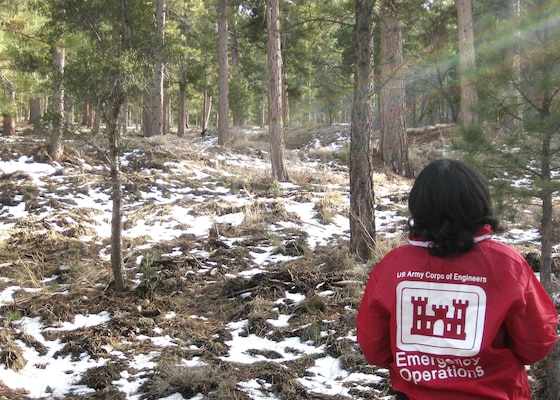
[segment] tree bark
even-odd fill
[[[170,96],[167,90],[164,87],[163,98],[163,109],[162,130],[162,134],[165,134],[169,132],[171,128],[171,113],[170,100]]]
[[[89,118],[90,114],[90,102],[86,99],[84,99],[82,103],[82,116],[80,124],[83,126],[89,126],[88,123]]]
[[[478,101],[478,95],[475,83],[473,77],[476,70],[476,66],[474,40],[473,4],[472,0],[457,0],[458,20],[459,52],[460,92],[460,122],[465,125],[469,125],[477,123],[478,119],[475,112],[475,107]]]
[[[187,124],[186,119],[186,82],[182,80],[179,84],[179,101],[178,118],[178,122],[177,137],[183,138],[185,134],[185,129]]]
[[[110,172],[112,188],[112,209],[111,232],[111,265],[113,274],[115,291],[122,292],[126,290],[127,286],[122,249],[122,221],[123,217],[122,206],[122,189],[120,163],[120,146],[119,142],[120,136],[118,125],[119,117],[123,103],[126,103],[126,95],[123,85],[124,78],[120,74],[115,77],[114,84],[108,96],[107,101],[104,105],[104,115],[109,143],[109,148]],[[122,0],[122,19],[125,32],[130,32],[130,27],[128,24],[128,14],[126,4],[126,0]],[[130,50],[130,40],[125,39],[125,49]],[[118,58],[121,54],[115,54],[114,57]]]
[[[208,94],[207,88],[206,90],[205,88],[203,99],[203,110],[201,127],[202,129],[202,134],[206,134],[207,129],[212,105],[212,96]]]
[[[545,369],[547,378],[547,390],[548,400],[560,400],[560,376],[558,372],[560,369],[560,342],[557,342],[551,351],[548,355],[545,360]]]
[[[290,116],[289,103],[288,80],[288,74],[285,63],[284,59],[282,57],[281,62],[281,66],[282,86],[281,84],[282,92],[282,118],[283,126],[290,126]],[[285,49],[286,37],[286,33],[281,36],[281,45],[280,50]]]
[[[552,134],[549,132],[544,133],[542,146],[541,177],[543,181],[543,186],[541,198],[542,202],[542,210],[541,233],[542,241],[540,271],[540,281],[547,292],[552,296],[553,291],[552,282],[552,261],[553,239],[553,191],[551,182],[552,178],[551,169],[551,146]]]
[[[516,131],[521,124],[523,117],[522,111],[516,105],[522,103],[521,97],[515,86],[520,81],[521,75],[521,58],[519,52],[520,30],[519,26],[520,8],[520,0],[507,0],[506,4],[507,16],[507,22],[510,27],[509,35],[514,38],[511,46],[508,50],[508,55],[510,75],[510,84],[506,94],[513,104],[510,110],[506,110],[504,118],[504,127],[505,131],[511,133]]]
[[[285,154],[284,135],[282,115],[282,58],[280,42],[279,0],[267,0],[266,6],[268,61],[268,98],[269,120],[269,129],[272,173],[273,179],[282,182],[289,181],[289,176],[285,166]]]
[[[100,130],[101,122],[101,117],[99,108],[98,108],[94,110],[93,109],[92,116],[93,116],[92,123],[92,127],[93,131],[98,131]]]
[[[553,197],[551,165],[552,157],[551,145],[552,141],[552,133],[550,130],[544,134],[542,146],[542,151],[541,172],[544,185],[542,196],[542,207],[543,211],[541,229],[542,243],[540,269],[540,279],[543,286],[552,299],[553,298],[554,290],[552,282],[552,257],[554,229],[553,208]],[[560,344],[556,343],[554,347],[545,360],[546,391],[549,400],[560,400]],[[550,112],[546,114],[550,119]]]
[[[53,103],[53,127],[48,146],[48,153],[52,160],[58,161],[62,158],[63,152],[62,138],[64,123],[64,85],[63,80],[65,64],[65,52],[64,48],[54,45],[52,46],[52,54],[54,58],[54,80]]]
[[[260,101],[260,107],[259,121],[259,125],[261,128],[265,126],[266,122],[266,118],[265,102],[265,98],[264,94],[263,94]]]
[[[179,83],[179,98],[178,121],[177,135],[181,138],[185,136],[185,130],[188,125],[186,108],[187,86],[187,67],[184,63],[181,67]],[[188,14],[184,13],[180,19],[180,26],[183,37],[181,41],[181,45],[186,52],[187,46],[187,41],[189,30]]]
[[[5,137],[13,136],[15,133],[15,122],[12,115],[8,113],[4,113],[2,114],[3,122],[3,130],[2,132]]]
[[[122,291],[126,290],[126,286],[122,248],[122,185],[120,177],[120,155],[118,121],[120,110],[123,100],[123,96],[119,94],[114,94],[115,97],[110,109],[107,114],[107,132],[109,140],[109,150],[111,167],[110,172],[112,188],[112,210],[111,233],[111,263],[114,281],[114,286],[116,291]]]
[[[374,194],[371,160],[371,136],[373,124],[374,107],[373,102],[374,95],[373,44],[373,10],[376,0],[357,0],[355,11],[355,32],[356,54],[352,111],[350,157],[350,252],[363,260],[369,260],[375,243]]]
[[[381,91],[380,139],[379,152],[386,166],[392,171],[402,176],[411,177],[412,173],[409,163],[408,152],[408,143],[406,131],[406,93],[404,79],[404,64],[403,47],[402,26],[400,22],[394,15],[393,4],[389,3],[386,7],[384,15],[380,24],[381,28],[381,46],[380,50],[381,68],[381,80],[382,84]]]
[[[30,124],[34,124],[38,123],[42,115],[41,102],[40,98],[38,97],[33,97],[29,99],[29,122]]]
[[[12,82],[7,79],[4,84],[4,89],[6,90],[8,97],[8,107],[9,111],[5,111],[2,113],[3,121],[3,136],[9,137],[15,134],[15,120],[14,116],[15,104],[15,90],[14,86]]]
[[[238,33],[234,24],[231,35],[231,53],[232,75],[235,79],[236,74],[240,67],[239,45],[238,40]],[[242,109],[238,106],[240,103],[240,94],[238,90],[233,93],[232,104],[234,104],[234,107],[232,107],[232,120],[234,128],[242,126]]]
[[[153,95],[152,135],[163,135],[163,112],[164,90],[164,84],[163,80],[164,74],[164,56],[163,52],[164,44],[165,14],[165,9],[166,5],[165,0],[157,0],[156,15],[156,45],[154,51],[155,60],[154,67],[154,97]]]
[[[231,140],[229,130],[229,86],[228,82],[229,76],[228,49],[228,34],[227,11],[227,0],[219,0],[218,9],[218,34],[219,38],[218,43],[219,88],[218,113],[218,145],[225,145]]]
[[[142,108],[142,121],[141,132],[144,137],[151,137],[155,135],[153,128],[153,121],[151,112],[151,106],[148,104],[144,104]],[[145,92],[143,98],[146,99],[148,96]]]

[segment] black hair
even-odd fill
[[[485,225],[489,224],[496,233],[502,230],[499,220],[494,214],[489,190],[484,176],[474,167],[464,162],[450,159],[440,159],[431,163],[420,172],[414,183],[409,195],[409,209],[411,216],[409,220],[410,235],[414,238],[433,242],[429,249],[433,255],[442,257],[450,255],[469,251],[474,245],[473,235]]]

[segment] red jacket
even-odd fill
[[[557,340],[558,315],[554,305],[531,269],[521,255],[511,248],[488,238],[490,232],[487,227],[476,239],[473,249],[464,254],[441,258],[430,255],[425,242],[413,241],[390,252],[371,272],[357,317],[357,338],[367,362],[376,366],[389,368],[393,389],[406,394],[411,400],[422,399],[438,400],[530,399],[529,383],[525,367],[544,358]]]

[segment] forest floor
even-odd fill
[[[0,140],[0,399],[325,399],[391,399],[392,393],[386,370],[366,364],[355,339],[355,318],[368,274],[375,260],[365,266],[348,256],[348,125],[294,129],[286,132],[287,163],[291,184],[271,181],[266,132],[257,129],[238,131],[230,148],[215,146],[215,136],[202,136],[194,129],[182,140],[173,135],[145,139],[134,134],[125,138],[122,165],[124,200],[123,249],[129,289],[124,293],[113,291],[110,257],[111,198],[108,169],[103,152],[104,139],[84,134],[65,140],[65,158],[59,163],[48,163],[44,141],[26,132]],[[374,172],[378,244],[376,259],[404,240],[407,194],[412,180],[387,172],[379,161]],[[411,135],[411,163],[416,173],[428,162],[449,153],[448,141],[452,128],[434,127]],[[538,231],[529,206],[522,221],[516,221],[509,233],[500,238],[527,254],[538,254]],[[535,399],[539,399],[539,365],[532,369]]]

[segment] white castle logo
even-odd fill
[[[411,329],[411,334],[415,334],[429,336],[438,336],[447,338],[464,340],[466,337],[465,325],[466,311],[470,301],[452,300],[453,310],[453,315],[448,318],[449,306],[437,305],[432,305],[433,315],[427,315],[426,310],[428,302],[428,297],[416,297],[412,296],[411,299],[414,309],[413,314],[413,321]]]
[[[478,353],[482,340],[486,309],[486,293],[481,287],[474,285],[418,281],[401,281],[396,288],[397,312],[397,347],[404,351],[420,351],[430,354],[464,356],[472,356]]]

